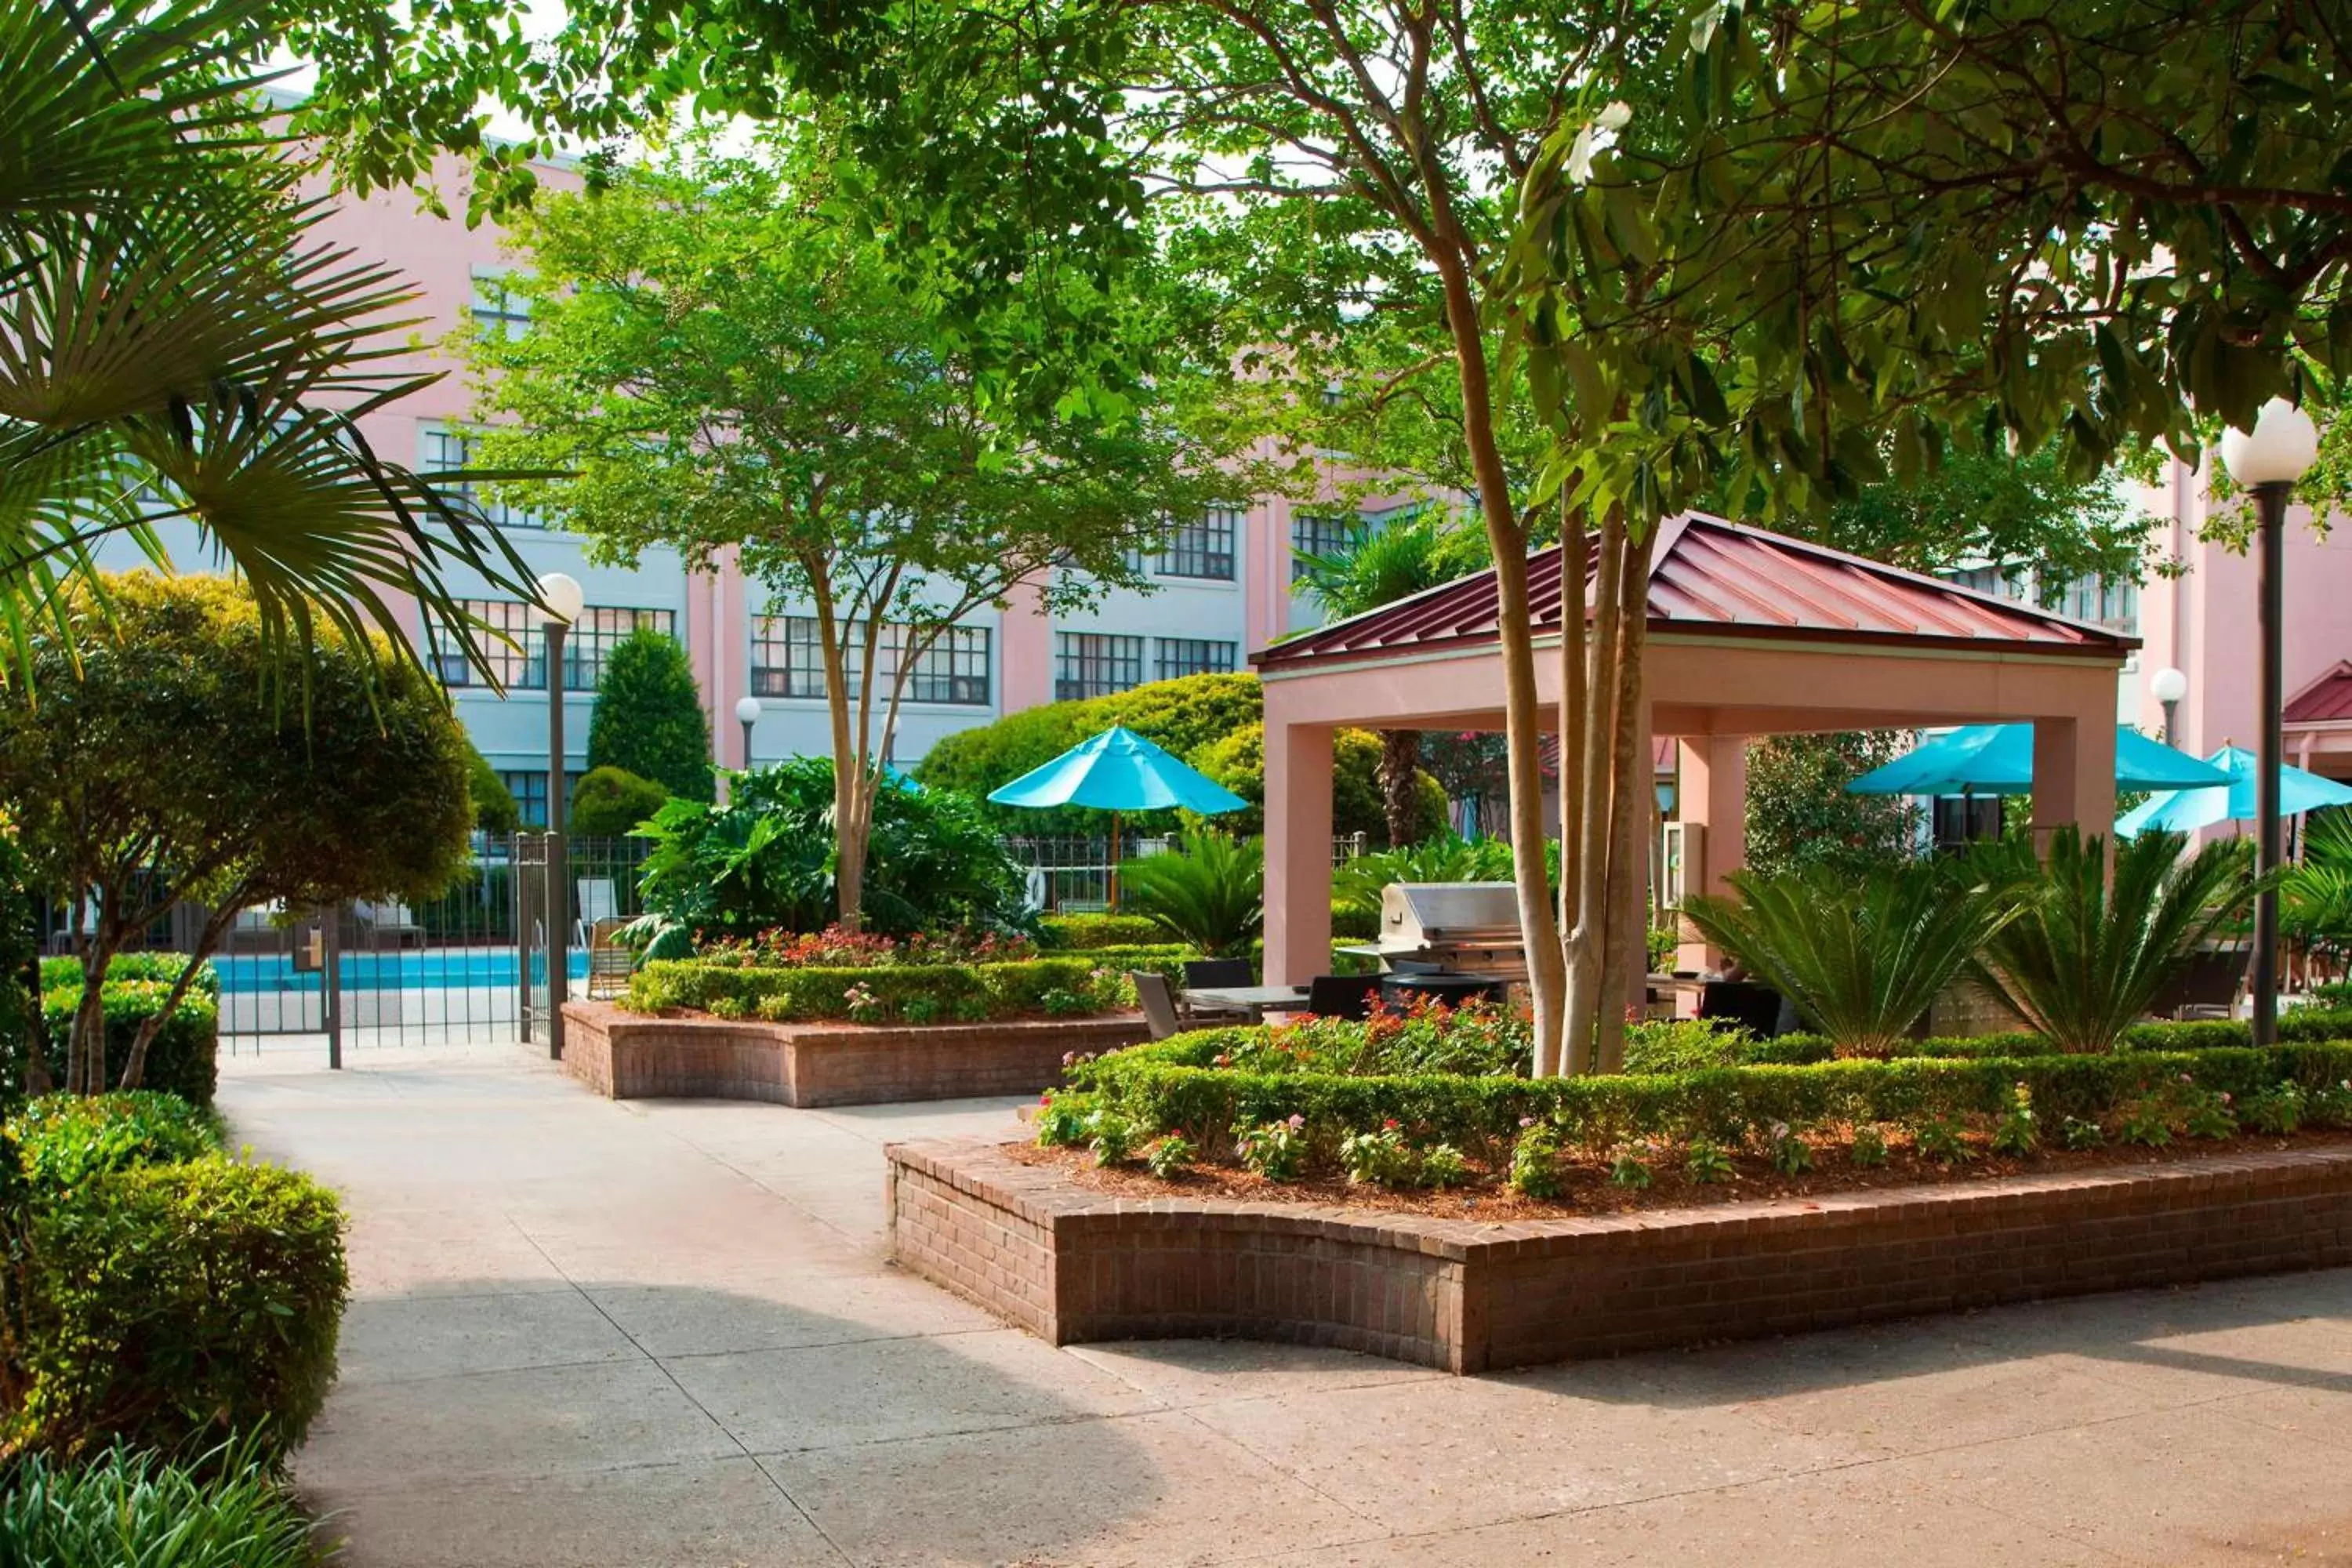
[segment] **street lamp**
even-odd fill
[[[736,703],[734,712],[742,731],[742,764],[744,771],[749,772],[752,765],[752,746],[753,728],[762,713],[762,706],[755,696],[746,695]]]
[[[2149,693],[2160,705],[2163,711],[2163,740],[2167,745],[2176,744],[2176,712],[2178,705],[2186,696],[2189,683],[2186,674],[2175,667],[2168,667],[2155,671],[2149,681]]]
[[[562,1010],[566,999],[569,955],[568,864],[563,837],[565,787],[563,642],[569,627],[584,610],[584,590],[575,579],[561,572],[541,576],[535,588],[544,616],[549,706],[549,761],[547,831],[549,993],[548,1035],[551,1058],[560,1060],[563,1056],[564,1025]]]
[[[2261,408],[2252,433],[2229,428],[2221,438],[2222,461],[2233,480],[2253,492],[2259,509],[2258,603],[2262,646],[2258,682],[2260,735],[2257,789],[2258,873],[2267,879],[2275,875],[2282,860],[2280,771],[2283,764],[2283,673],[2282,616],[2284,517],[2292,489],[2318,457],[2318,430],[2309,416],[2283,398],[2273,398]],[[2278,897],[2274,885],[2258,894],[2255,911],[2252,1040],[2260,1047],[2276,1043]]]

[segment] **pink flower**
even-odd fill
[[[1535,1119],[1531,1117],[1521,1117],[1518,1122],[1519,1127],[1523,1129],[1530,1128],[1535,1125]]]
[[[1303,1130],[1306,1123],[1302,1114],[1295,1113],[1287,1119],[1287,1124],[1294,1131]]]

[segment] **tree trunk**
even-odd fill
[[[40,960],[37,951],[27,958],[24,977],[29,1005],[26,1025],[26,1056],[23,1089],[27,1098],[37,1098],[50,1092],[55,1086],[48,1058],[48,1037],[40,978]]]
[[[1620,638],[1625,540],[1622,518],[1613,512],[1601,522],[1596,602],[1584,659],[1585,709],[1579,732],[1562,737],[1562,771],[1576,770],[1577,817],[1562,826],[1564,837],[1574,835],[1577,876],[1563,890],[1564,900],[1573,889],[1573,919],[1563,916],[1566,993],[1560,1059],[1562,1071],[1575,1074],[1591,1068],[1606,937],[1605,905],[1615,805],[1609,768],[1609,738],[1614,731],[1619,683],[1615,678],[1615,654]]]
[[[1402,848],[1413,842],[1419,802],[1420,733],[1415,730],[1386,730],[1380,731],[1381,752],[1379,768],[1388,837],[1391,848]]]
[[[1648,868],[1643,837],[1654,802],[1652,760],[1643,742],[1642,696],[1650,539],[1625,544],[1615,663],[1615,722],[1611,749],[1612,857],[1599,926],[1604,933],[1597,1004],[1594,1060],[1599,1071],[1622,1070],[1628,1014],[1635,995],[1636,962],[1645,973],[1646,921],[1635,921],[1634,893],[1645,884]]]
[[[1574,931],[1581,880],[1580,832],[1585,792],[1580,749],[1589,706],[1587,591],[1590,550],[1584,516],[1563,502],[1560,573],[1562,628],[1559,653],[1560,709],[1559,791],[1560,798],[1560,864],[1557,897],[1563,975],[1570,961],[1566,934]],[[1557,1076],[1567,1069],[1565,1029],[1537,1038],[1535,1070],[1538,1076]]]
[[[144,1069],[152,1043],[182,1003],[199,972],[216,948],[237,910],[251,901],[249,894],[225,895],[199,931],[191,953],[159,1010],[142,1021],[131,1045],[118,1088],[128,1090],[142,1087]]]

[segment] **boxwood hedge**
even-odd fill
[[[1098,989],[1096,974],[1142,971],[1181,976],[1183,963],[1199,956],[1188,947],[1101,948],[1088,952],[998,963],[895,965],[848,968],[740,966],[682,960],[647,962],[634,975],[625,1005],[635,1011],[654,1012],[680,1008],[788,1020],[940,1021],[975,1021],[1039,1015],[1055,1010],[1056,995],[1083,998]],[[853,1004],[853,991],[871,1001]]]
[[[1748,1065],[1648,1075],[1599,1075],[1540,1079],[1441,1074],[1355,1077],[1315,1071],[1244,1071],[1215,1065],[1242,1037],[1239,1030],[1208,1030],[1106,1055],[1075,1066],[1070,1082],[1085,1101],[1133,1121],[1144,1134],[1176,1133],[1212,1148],[1226,1142],[1234,1128],[1298,1116],[1319,1127],[1360,1130],[1395,1120],[1417,1137],[1493,1150],[1531,1121],[1553,1124],[1570,1140],[1602,1149],[1630,1138],[1709,1139],[1727,1143],[1759,1142],[1773,1125],[1963,1119],[2000,1113],[2022,1083],[2043,1119],[2104,1117],[2127,1102],[2183,1084],[2242,1098],[2287,1080],[2314,1090],[2352,1080],[2352,1041],[2289,1045],[2264,1050],[2225,1045],[2189,1050],[2137,1050],[2111,1055],[1984,1055],[1832,1060],[1805,1065]]]

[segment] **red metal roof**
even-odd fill
[[[1696,633],[1967,648],[1998,645],[2045,652],[2120,658],[2138,639],[2019,603],[1999,599],[1949,583],[1706,514],[1690,513],[1663,523],[1651,575],[1648,611],[1652,633]],[[1491,569],[1270,647],[1252,657],[1263,668],[1489,645],[1496,637],[1497,595]],[[1537,629],[1557,628],[1560,616],[1559,552],[1549,547],[1529,556],[1530,616]]]
[[[2320,723],[2352,720],[2352,660],[2344,660],[2283,705],[2283,721],[2289,723]]]

